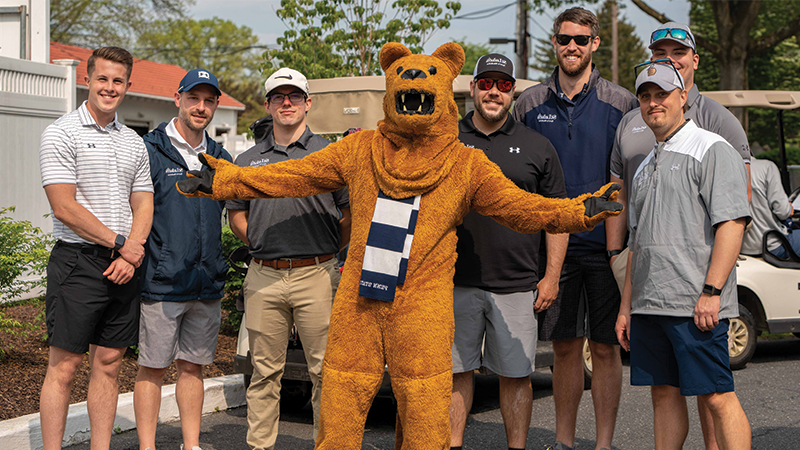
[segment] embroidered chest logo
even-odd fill
[[[87,143],[87,148],[96,148],[96,144],[92,143]]]
[[[267,158],[263,158],[258,160],[254,160],[249,163],[249,166],[254,167],[262,166],[267,164],[269,163],[269,159]]]
[[[518,147],[509,147],[509,152],[511,153],[515,153],[519,154],[520,152],[520,148]]]
[[[466,147],[471,148],[476,148],[476,147],[470,144],[464,144]]]
[[[680,164],[672,164],[670,170],[671,171],[679,170],[680,168]]]
[[[170,177],[171,176],[177,176],[182,175],[184,171],[182,168],[178,167],[173,167],[175,168],[166,168],[165,170],[166,176]]]
[[[537,121],[540,123],[552,123],[557,119],[557,115],[555,114],[547,114],[539,113],[537,116]]]
[[[631,131],[632,134],[644,132],[647,128],[647,126],[642,126],[640,127],[633,127]]]

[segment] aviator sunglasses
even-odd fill
[[[694,40],[690,34],[686,30],[674,28],[658,29],[652,33],[650,42],[652,43],[656,41],[664,38],[670,36],[676,39],[681,40],[688,40],[694,44]]]
[[[564,46],[569,45],[570,41],[574,40],[577,46],[587,46],[592,39],[592,36],[588,35],[574,35],[560,34],[556,34],[555,36],[557,44]]]
[[[508,80],[500,79],[497,80],[489,78],[479,78],[476,82],[479,89],[485,91],[491,90],[495,83],[497,84],[497,88],[500,92],[507,93],[511,91],[514,86],[513,82]]]
[[[641,68],[648,67],[658,64],[661,65],[668,65],[678,75],[677,77],[681,85],[681,89],[685,91],[685,88],[682,77],[677,69],[669,58],[664,58],[651,61],[644,62],[639,64],[634,67],[634,79],[636,79],[643,69]]]

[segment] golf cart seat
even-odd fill
[[[781,268],[796,269],[800,269],[800,257],[794,251],[783,233],[775,230],[769,230],[764,235],[762,243],[762,256],[765,261],[774,266]],[[788,259],[782,259],[776,256],[768,250],[768,242],[772,236],[778,239],[788,255]]]

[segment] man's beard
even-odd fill
[[[557,58],[558,63],[562,71],[568,76],[573,77],[579,75],[588,67],[591,62],[591,53],[586,53],[586,54],[579,56],[578,64],[577,68],[573,69],[567,69],[566,64],[565,57],[568,55],[558,54]]]
[[[479,104],[475,104],[475,110],[486,122],[493,123],[499,122],[505,120],[508,113],[508,109],[504,107],[496,113],[493,114],[486,111],[481,103],[477,103]]]
[[[180,119],[187,128],[194,132],[200,132],[204,130],[211,121],[211,117],[205,117],[206,121],[202,126],[198,127],[193,123],[191,115],[188,112],[182,111],[178,114]]]

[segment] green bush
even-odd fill
[[[237,310],[236,305],[236,300],[242,286],[245,277],[229,267],[226,277],[225,292],[225,296],[221,302],[223,310],[228,311],[228,316],[226,320],[222,325],[223,329],[228,327],[232,328],[231,332],[238,332],[242,319],[243,313]],[[228,225],[224,225],[222,233],[223,252],[226,258],[233,250],[245,244],[235,236]]]
[[[44,286],[46,282],[44,277],[32,280],[19,280],[20,275],[29,274],[37,275],[45,273],[52,241],[49,235],[44,233],[28,221],[17,221],[8,216],[8,212],[12,212],[16,209],[12,207],[0,208],[0,294],[6,298],[13,298],[25,293],[38,286]],[[7,316],[4,311],[0,310],[0,333],[18,334],[32,328],[31,324],[24,324]],[[4,357],[6,352],[0,340],[0,359]]]
[[[786,151],[787,165],[800,165],[800,148],[796,147],[791,147],[787,146]],[[768,159],[775,163],[779,168],[781,165],[780,156],[780,152],[779,148],[775,148],[768,151],[766,151],[756,156],[757,158],[762,159]]]

